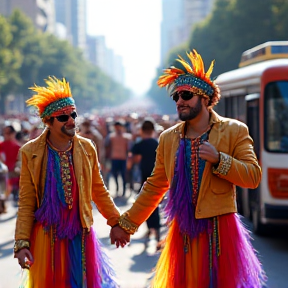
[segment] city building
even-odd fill
[[[55,11],[56,19],[57,35],[61,38],[66,38],[73,46],[82,49],[85,53],[86,49],[86,0],[56,0],[55,3]]]
[[[199,22],[205,19],[212,11],[215,0],[162,0],[162,11],[161,36],[161,57],[160,55],[161,66],[165,65],[166,59],[170,50],[175,47],[189,40],[189,38],[194,25]]]
[[[20,0],[0,0],[0,13],[5,16],[10,16],[14,9],[19,9],[32,20],[35,26],[39,29],[44,32],[55,33],[55,19],[54,0],[24,0],[26,1]]]
[[[87,36],[87,57],[90,62],[94,65],[100,68],[104,73],[110,77],[115,81],[122,84],[124,83],[124,74],[123,60],[121,56],[115,54],[112,49],[107,48],[105,38],[104,36]]]

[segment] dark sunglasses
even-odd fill
[[[191,99],[192,99],[192,98],[194,95],[194,93],[187,91],[183,91],[181,92],[177,92],[172,95],[172,97],[173,101],[178,102],[180,96],[183,99],[181,100],[187,101]]]
[[[66,122],[68,121],[70,116],[71,116],[71,118],[75,120],[77,116],[78,116],[76,112],[75,111],[73,112],[69,115],[65,114],[57,116],[54,117],[60,122]]]

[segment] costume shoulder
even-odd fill
[[[243,128],[247,129],[248,128],[246,124],[245,123],[240,121],[236,119],[220,116],[218,115],[220,122],[222,122],[223,123],[225,128],[231,129],[235,129],[236,127],[239,128]]]
[[[85,150],[93,148],[94,149],[96,149],[96,145],[95,142],[90,139],[84,137],[77,134],[75,136],[75,140],[78,140],[81,145],[85,148]]]
[[[174,134],[177,133],[181,133],[182,130],[184,126],[185,122],[180,122],[168,128],[161,133],[160,137],[163,138],[169,137],[169,136]]]
[[[46,145],[46,141],[48,132],[48,129],[44,129],[42,133],[38,136],[35,138],[28,141],[27,143],[23,144],[21,148],[20,147],[20,151],[27,152],[35,151],[42,147]]]

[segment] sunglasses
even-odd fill
[[[67,122],[69,119],[70,116],[74,121],[78,115],[75,111],[73,112],[69,115],[65,114],[57,116],[54,117],[60,122]]]
[[[172,97],[173,101],[178,102],[180,96],[183,99],[181,100],[187,101],[193,98],[194,94],[192,92],[186,91],[180,91],[182,92],[177,92],[172,95]]]

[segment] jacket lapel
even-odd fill
[[[84,177],[85,180],[85,175],[81,175],[85,172],[83,168],[83,163],[82,158],[84,158],[82,154],[81,155],[81,151],[85,151],[77,135],[75,135],[73,139],[73,161],[74,171],[77,183],[79,188],[81,187],[81,183],[82,181],[81,177]]]
[[[48,129],[45,129],[41,135],[39,136],[38,141],[36,141],[32,144],[31,145],[32,148],[29,153],[30,157],[27,164],[28,168],[31,172],[33,179],[34,185],[36,190],[36,194],[42,199],[42,195],[44,191],[40,191],[41,187],[44,189],[45,179],[40,178],[43,174],[42,164],[47,162],[43,160],[45,156],[46,150],[46,138],[47,140]],[[38,205],[40,204],[39,202]]]
[[[218,146],[220,141],[220,134],[222,130],[223,125],[221,117],[214,111],[212,109],[210,119],[210,125],[213,125],[209,135],[209,143],[211,144],[217,149]]]
[[[223,125],[221,117],[214,111],[212,110],[211,109],[210,124],[213,125],[211,130],[209,134],[209,140],[208,138],[209,143],[215,147],[218,150],[219,143],[221,139],[220,134],[222,130]],[[204,192],[201,188],[204,181],[207,181],[208,178],[207,178],[212,168],[212,164],[211,164],[208,162],[206,162],[202,177],[202,180],[200,188],[199,193],[201,196],[205,194],[205,190]]]

